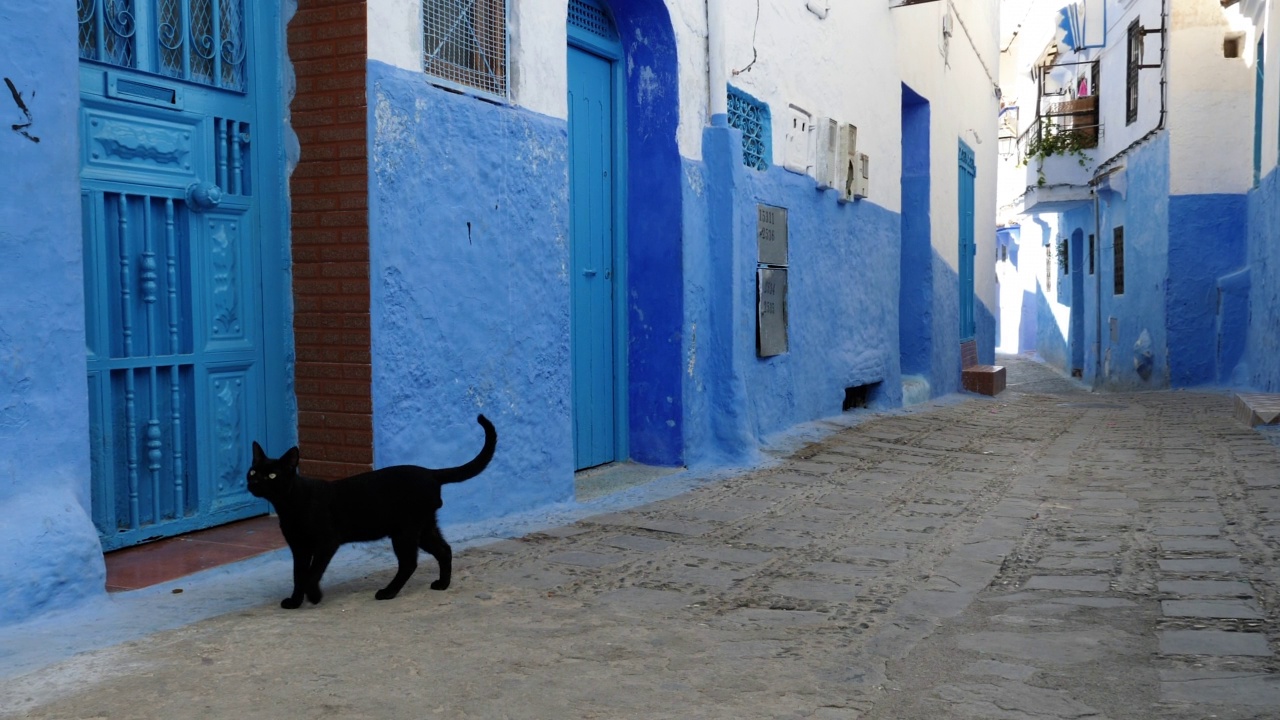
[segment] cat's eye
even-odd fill
[[[269,479],[274,479],[276,478],[276,474],[274,473],[270,473],[268,476]]]
[[[251,476],[256,474],[256,470],[250,469],[248,473]]]

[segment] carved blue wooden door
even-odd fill
[[[959,244],[958,253],[960,338],[962,342],[973,339],[976,335],[975,312],[975,257],[976,253],[975,230],[975,188],[976,166],[974,153],[965,142],[960,141],[958,156],[958,204]]]
[[[571,0],[568,9],[568,120],[569,146],[572,387],[575,470],[617,461],[625,451],[623,408],[619,338],[624,323],[620,309],[625,306],[620,297],[623,266],[620,251],[619,197],[622,193],[619,149],[621,120],[618,97],[621,83],[616,62],[621,56],[621,46],[611,19],[602,6],[593,0]]]
[[[81,164],[94,519],[106,550],[266,512],[267,506],[248,493],[244,481],[252,439],[265,437],[261,255],[255,194],[259,183],[250,36],[253,30],[243,0],[78,0],[81,79]]]

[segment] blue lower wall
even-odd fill
[[[1276,238],[1280,236],[1280,171],[1273,169],[1246,198],[1247,223],[1246,248],[1249,274],[1246,291],[1248,299],[1248,336],[1241,361],[1232,376],[1233,384],[1242,385],[1265,392],[1280,392],[1280,244]]]
[[[683,269],[681,259],[682,238],[683,165],[675,139],[679,120],[677,54],[670,16],[663,0],[613,0],[609,3],[625,46],[627,82],[627,162],[628,212],[627,244],[628,330],[628,418],[631,458],[646,464],[673,466],[683,462],[682,391]]]
[[[686,370],[686,457],[690,464],[741,462],[753,456],[762,438],[802,422],[841,413],[846,387],[879,383],[870,400],[880,407],[892,407],[901,404],[898,334],[900,217],[868,201],[838,203],[834,191],[818,191],[812,179],[776,167],[760,172],[742,166],[740,132],[718,125],[703,131],[703,162],[686,161],[685,246]],[[756,344],[757,203],[788,209],[788,353],[768,358],[757,357]]]
[[[573,469],[570,397],[567,132],[565,122],[434,88],[421,75],[373,62],[368,63],[370,142],[370,263],[375,464],[412,463],[440,467],[464,461],[479,448],[482,436],[474,416],[483,411],[500,433],[497,454],[489,469],[477,479],[447,489],[442,523],[493,517],[573,497]]]
[[[1125,194],[1103,192],[1100,243],[1102,346],[1102,387],[1113,390],[1156,389],[1170,386],[1170,373],[1166,305],[1168,285],[1170,216],[1169,147],[1168,133],[1164,132],[1132,150],[1126,159]],[[1124,293],[1116,296],[1113,283],[1115,266],[1113,228],[1124,225]]]
[[[1229,359],[1235,354],[1233,339],[1242,338],[1244,328],[1239,321],[1240,310],[1219,302],[1219,279],[1240,271],[1246,262],[1245,227],[1247,215],[1246,195],[1211,194],[1171,196],[1169,200],[1169,230],[1167,318],[1171,385],[1179,387],[1216,383],[1230,375],[1233,364]],[[1220,306],[1226,311],[1225,343],[1219,343]],[[1220,361],[1220,351],[1228,352]]]
[[[28,111],[23,113],[7,87],[0,87],[0,106],[6,119],[0,130],[0,155],[11,175],[0,205],[0,370],[0,549],[0,625],[104,593],[105,576],[100,544],[89,514],[90,463],[79,166],[77,135],[79,85],[76,12],[72,3],[6,3],[0,10],[0,22],[8,31],[0,48],[0,74],[12,82]]]

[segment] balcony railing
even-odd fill
[[[1099,112],[1096,64],[1092,62],[1046,64],[1040,68],[1035,118],[1018,138],[1018,146],[1024,160],[1037,156],[1042,158],[1057,154],[1079,154],[1083,151],[1097,147],[1102,131]],[[1091,77],[1076,87],[1053,86],[1052,78],[1064,71],[1074,79],[1076,66],[1088,66]],[[1076,80],[1071,80],[1070,85],[1077,85]]]

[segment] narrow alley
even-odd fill
[[[1185,392],[1094,395],[1031,360],[1006,357],[1010,388],[996,399],[957,395],[903,412],[879,414],[798,450],[778,464],[656,502],[458,553],[453,588],[437,593],[426,588],[436,569],[428,558],[397,601],[371,599],[395,562],[388,549],[360,580],[329,586],[323,603],[291,613],[278,609],[288,578],[241,587],[242,610],[76,657],[0,683],[0,716],[36,718],[464,718],[1205,718],[1274,718],[1280,692],[1274,648],[1280,604],[1280,449],[1233,419],[1230,395]]]

